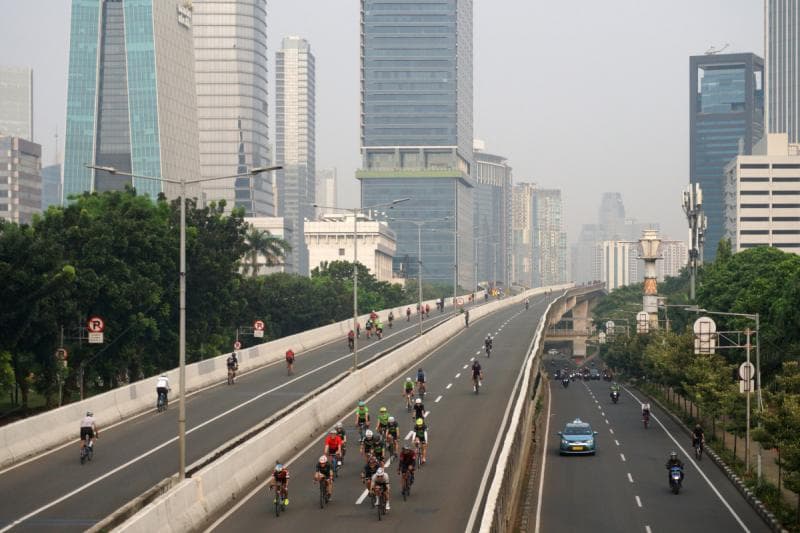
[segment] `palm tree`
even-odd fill
[[[264,256],[266,266],[280,265],[287,252],[291,251],[291,245],[285,240],[279,237],[272,235],[268,230],[261,230],[251,226],[246,236],[246,240],[248,248],[246,256],[249,262],[244,265],[244,269],[245,275],[249,270],[253,277],[257,276],[259,268],[258,263],[259,256]]]

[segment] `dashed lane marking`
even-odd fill
[[[455,376],[456,380],[457,379],[460,377],[461,373],[457,373]]]
[[[609,430],[610,434],[614,434],[614,433],[613,429],[609,428]]]
[[[630,483],[634,483],[631,473],[627,473],[627,476]]]
[[[605,418],[605,422],[608,426],[609,422],[607,419],[606,420]]]
[[[637,494],[635,497],[636,501],[638,507],[642,508],[642,503],[640,498]]]
[[[442,395],[440,395],[435,399],[435,403],[437,403],[442,399]]]
[[[623,462],[627,461],[626,460],[625,456],[623,455],[625,454],[620,453],[620,457]]]
[[[616,446],[620,446],[619,441],[615,439],[614,441],[616,445]]]
[[[450,389],[452,387],[452,383],[449,383],[446,387],[446,389]]]
[[[467,369],[469,365],[467,364],[466,363],[463,367],[463,369]]]
[[[645,528],[646,533],[652,533],[651,527],[648,525],[646,525]]]

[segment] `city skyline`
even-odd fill
[[[654,210],[668,235],[683,236],[687,231],[678,200],[644,208],[644,194],[652,191],[639,185],[643,171],[652,171],[653,186],[660,197],[677,198],[689,179],[685,87],[686,59],[711,47],[732,43],[728,51],[763,53],[763,7],[760,3],[711,1],[700,4],[683,0],[664,6],[635,6],[624,20],[605,16],[603,7],[587,1],[580,5],[585,15],[576,19],[565,35],[559,35],[555,22],[574,18],[568,5],[527,6],[508,0],[478,1],[475,6],[476,68],[482,74],[476,77],[475,137],[490,139],[492,148],[508,157],[518,181],[536,182],[542,186],[562,188],[568,241],[574,242],[582,224],[591,222],[597,195],[606,190],[623,190],[630,194],[630,213],[640,219]],[[322,0],[309,0],[303,3],[271,3],[268,22],[268,50],[277,50],[283,35],[300,34],[318,44],[316,52],[321,66],[318,73],[318,158],[320,166],[339,168],[339,205],[353,205],[358,187],[353,173],[359,167],[357,98],[358,84],[358,29],[356,12]],[[56,153],[55,133],[63,145],[68,38],[69,5],[49,5],[46,12],[37,7],[41,2],[20,2],[8,7],[0,25],[0,64],[32,67],[36,74],[36,142],[43,144],[43,165],[52,163]],[[595,97],[608,102],[609,106],[586,108],[588,102],[573,92],[584,85],[576,78],[601,72],[617,53],[632,60],[662,58],[661,66],[649,76],[629,78],[632,90],[619,92],[610,87],[594,87]],[[563,164],[581,142],[566,131],[563,124],[572,124],[591,137],[605,138],[598,127],[616,121],[615,142],[588,146],[591,155]],[[521,74],[509,68],[531,54],[542,62],[540,71],[559,75],[558,84],[542,84],[534,72]],[[530,47],[511,47],[490,42],[489,35],[505,35],[531,23],[524,31],[534,35]],[[604,37],[596,39],[598,61],[588,62],[576,35],[580,33],[593,40],[602,31]],[[635,164],[614,169],[615,153],[636,152]],[[652,122],[652,135],[642,135],[636,123],[641,120],[643,108]],[[632,44],[653,39],[654,30],[664,42],[652,50]],[[554,131],[559,139],[570,139],[560,146],[547,145],[542,135]],[[34,24],[52,37],[45,42],[24,29]],[[564,47],[559,57],[549,55],[545,44],[554,40]],[[609,167],[598,181],[592,160]],[[548,102],[545,107],[526,104],[513,109],[514,102]],[[514,83],[495,86],[494,81],[510,75]],[[539,132],[522,124],[527,117],[531,124],[546,126]],[[659,159],[658,168],[648,168],[645,159]],[[608,20],[609,27],[592,23],[597,18]],[[613,118],[604,111],[606,107],[619,115]],[[270,86],[275,78],[270,62]],[[664,22],[652,28],[653,19]],[[664,160],[664,150],[672,155]]]

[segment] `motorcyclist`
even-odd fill
[[[684,477],[684,464],[678,458],[677,452],[672,451],[666,464],[666,468],[669,472],[674,467],[679,467],[681,475],[680,480],[682,484]]]
[[[610,387],[610,393],[611,397],[613,397],[615,392],[618,396],[620,391],[620,386],[615,382],[613,382]]]
[[[648,419],[649,419],[650,415],[650,405],[649,403],[645,403],[643,404],[642,405],[642,414],[643,418]]]

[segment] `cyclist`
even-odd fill
[[[489,333],[488,332],[486,338],[484,342],[485,348],[487,355],[489,354],[493,347],[493,339]]]
[[[379,320],[381,319],[376,319],[374,323],[375,330],[377,339],[381,339],[382,338],[383,330],[383,325],[382,321]]]
[[[471,370],[472,370],[472,373],[474,390],[477,391],[477,388],[480,387],[483,377],[482,368],[480,364],[476,358],[473,362]]]
[[[157,400],[163,393],[165,408],[168,402],[168,393],[170,390],[169,380],[166,374],[161,374],[157,379],[156,387],[157,393]]]
[[[425,306],[425,316],[428,317],[429,317],[430,312],[430,308],[429,304],[426,303]]]
[[[416,460],[416,453],[408,444],[404,443],[402,447],[402,450],[399,456],[398,465],[398,474],[402,475],[408,472],[410,477],[409,481],[409,485],[413,484],[414,476],[414,471]]]
[[[362,481],[366,486],[368,494],[372,495],[371,487],[372,489],[372,477],[377,471],[380,466],[377,460],[374,456],[370,456],[367,461],[364,468],[361,473],[361,477]]]
[[[346,453],[347,435],[342,423],[337,421],[335,428],[337,434],[341,440],[341,456],[339,460],[340,461],[340,465],[343,464],[343,459]]]
[[[343,445],[343,442],[336,429],[331,429],[325,440],[323,456],[334,455],[337,462],[341,465],[341,449]]]
[[[465,323],[465,327],[468,327],[469,325],[469,310],[465,310],[464,313]]]
[[[426,391],[426,377],[425,373],[422,368],[419,368],[416,376],[417,380],[417,388],[419,398],[423,398]]]
[[[349,349],[352,351],[354,350],[355,342],[355,332],[351,329],[348,334],[347,339]]]
[[[365,436],[362,442],[361,449],[362,454],[366,457],[373,455],[381,462],[382,462],[383,445],[380,434],[375,434],[372,430],[368,429],[365,433]],[[380,456],[375,452],[380,450]]]
[[[326,491],[328,500],[332,497],[333,485],[334,480],[333,477],[333,469],[331,464],[329,463],[326,455],[321,455],[315,468],[314,479],[317,483],[326,482]]]
[[[390,510],[390,479],[388,473],[386,473],[382,467],[380,466],[372,477],[372,484],[373,490],[379,487],[383,489],[386,512]],[[379,502],[376,493],[375,503],[375,507],[377,507]]]
[[[364,431],[368,428],[370,423],[369,410],[364,401],[359,401],[358,406],[355,412],[355,425],[359,427],[360,433],[360,437],[363,441],[365,435]]]
[[[650,404],[648,403],[643,403],[641,407],[643,421],[648,422],[649,422],[651,408],[650,410]]]
[[[529,308],[529,300],[526,296],[526,298],[524,302],[526,312]]]
[[[99,438],[99,433],[92,411],[87,411],[85,416],[80,423],[80,430],[81,452],[85,445],[85,439],[88,434],[89,440],[89,447],[92,448],[94,443],[95,438]]]
[[[702,451],[704,443],[704,432],[700,424],[696,424],[692,432],[692,447],[695,448],[699,442]]]
[[[410,320],[411,314],[411,310],[410,306],[408,306],[406,312],[407,322],[411,321]]]
[[[389,417],[388,409],[384,406],[379,409],[379,413],[375,431],[385,435],[385,431],[388,425],[388,421]]]
[[[295,354],[291,348],[286,351],[285,356],[286,361],[287,365],[287,370],[289,374],[293,374],[293,365],[295,358]]]
[[[410,409],[413,395],[414,391],[414,384],[411,377],[407,377],[404,383],[404,391],[403,393],[406,399],[406,405],[408,409]]]
[[[428,437],[427,432],[427,426],[423,418],[418,418],[415,423],[414,432],[414,440],[415,444],[419,445],[421,452],[421,464],[425,464],[426,461]]]
[[[228,373],[228,384],[232,384],[234,383],[236,371],[238,370],[238,361],[236,352],[232,352],[232,354],[228,357],[226,362]]]
[[[289,501],[288,496],[289,472],[288,468],[284,466],[280,463],[276,463],[274,470],[267,484],[270,491],[277,487],[282,488],[284,499],[283,505],[288,507]],[[276,499],[278,493],[276,491]],[[273,498],[273,503],[276,501]]]
[[[389,416],[387,425],[386,430],[386,444],[387,448],[391,448],[392,452],[396,455],[398,454],[399,438],[399,425],[394,416]]]
[[[391,328],[393,327],[393,323],[394,317],[393,311],[390,311],[388,315],[388,322],[389,328]]]
[[[365,324],[366,333],[366,337],[367,339],[371,338],[371,335],[373,327],[373,322],[371,318],[368,318]]]
[[[414,419],[424,419],[425,415],[425,407],[420,398],[416,398],[414,405]]]
[[[370,318],[374,323],[378,318],[378,316],[374,309],[372,310],[370,314]]]

